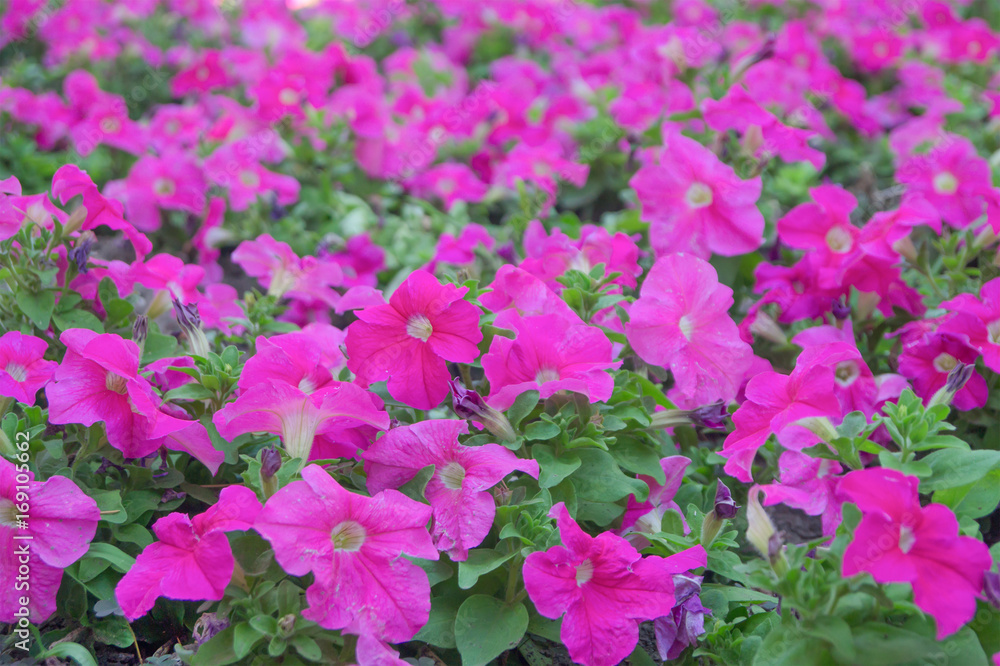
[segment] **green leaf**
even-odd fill
[[[931,470],[930,478],[922,479],[920,486],[921,492],[930,492],[963,486],[979,481],[992,470],[1000,466],[1000,451],[978,450],[942,449],[926,456],[921,461],[929,466]]]
[[[18,291],[16,298],[17,305],[37,329],[43,330],[47,329],[55,306],[55,296],[53,291],[45,290],[39,293],[34,293]]]
[[[920,442],[912,447],[913,450],[918,451],[949,448],[958,449],[969,450],[970,448],[968,443],[952,435],[942,435],[931,435],[926,437]]]
[[[170,401],[175,400],[199,400],[211,398],[214,394],[202,385],[197,383],[189,383],[167,392],[164,396],[164,400]]]
[[[458,563],[458,586],[463,589],[468,589],[475,585],[479,577],[494,570],[515,556],[517,551],[507,554],[503,554],[491,549],[474,549],[469,552],[467,560]]]
[[[540,470],[539,477],[539,487],[548,488],[555,486],[581,466],[582,462],[579,455],[571,450],[556,456],[552,447],[544,444],[537,444],[532,447],[532,454],[539,465]]]
[[[259,631],[246,622],[242,622],[234,626],[233,650],[238,659],[242,659],[247,656],[254,646],[264,638],[264,634]]]
[[[1000,503],[1000,469],[994,469],[977,482],[963,486],[938,491],[934,493],[933,498],[934,502],[943,504],[953,509],[956,514],[975,519],[981,518],[992,513]]]
[[[857,660],[852,638],[851,629],[845,620],[838,617],[824,616],[807,625],[801,627],[803,632],[820,639],[830,644],[833,656],[841,663],[853,663]]]
[[[135,564],[135,559],[111,544],[96,541],[91,543],[87,552],[84,558],[97,558],[108,562],[119,572],[124,573],[130,570]]]
[[[100,519],[109,523],[118,524],[122,524],[128,521],[129,516],[122,503],[120,491],[114,490],[107,490],[105,491],[93,491],[89,494],[97,503],[100,511],[105,512],[117,511],[117,513],[106,513],[101,515]]]
[[[72,310],[67,312],[57,312],[52,317],[52,321],[59,330],[63,331],[73,328],[81,328],[91,330],[98,333],[104,333],[104,328],[100,319],[94,314],[84,310]]]
[[[455,623],[455,641],[462,658],[462,666],[484,666],[505,651],[515,648],[523,637],[528,625],[528,612],[522,602],[510,607],[498,598],[484,595],[473,595],[464,602],[458,611]]]
[[[411,499],[420,502],[424,500],[424,492],[427,485],[435,472],[435,466],[431,464],[421,469],[411,480],[399,488],[399,491]]]
[[[235,631],[234,627],[228,627],[217,634],[199,647],[196,653],[191,659],[191,666],[222,666],[236,662],[241,659],[234,652],[234,639]]]
[[[36,657],[42,661],[49,658],[54,658],[71,659],[81,666],[97,666],[97,663],[90,651],[80,644],[72,642],[65,642],[51,646]]]
[[[90,628],[94,633],[95,639],[100,642],[110,644],[123,649],[132,646],[134,641],[130,627],[126,619],[122,616],[112,614],[98,620],[93,623]]]
[[[318,662],[323,659],[322,651],[316,641],[310,637],[303,635],[297,635],[291,638],[291,643],[300,656],[310,661]]]
[[[507,411],[507,417],[513,427],[517,430],[525,417],[526,417],[533,411],[539,400],[539,392],[532,390],[521,394],[515,401]]]
[[[432,597],[429,619],[413,640],[423,641],[445,649],[452,649],[456,648],[455,635],[455,620],[459,609],[464,599],[452,596]]]
[[[143,350],[142,365],[146,365],[160,359],[172,356],[174,356],[177,346],[177,342],[173,336],[165,335],[150,330],[147,334],[146,341]]]
[[[525,430],[525,437],[529,440],[542,440],[547,441],[555,438],[563,431],[557,424],[546,421],[537,421],[529,424]]]
[[[576,454],[581,458],[581,466],[569,477],[576,489],[578,498],[598,502],[615,502],[631,494],[635,496],[637,501],[644,502],[648,496],[649,488],[645,482],[626,476],[609,453],[598,449],[576,449]]]

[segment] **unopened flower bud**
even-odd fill
[[[842,298],[835,300],[832,307],[832,313],[838,322],[843,321],[850,317],[851,311],[850,305]]]
[[[729,415],[725,404],[722,400],[717,402],[703,406],[689,412],[690,417],[694,425],[712,429],[724,429],[726,426],[726,420]]]
[[[88,230],[83,232],[76,240],[73,247],[69,252],[69,259],[75,263],[80,273],[86,273],[88,260],[93,246],[96,241],[96,237],[94,233]]]
[[[938,390],[932,397],[927,406],[932,407],[938,405],[946,405],[950,404],[956,393],[964,387],[971,377],[975,370],[974,365],[959,362],[949,371],[945,385]]]
[[[733,499],[728,488],[719,480],[717,486],[713,509],[703,518],[700,540],[702,546],[707,547],[714,541],[726,520],[732,519],[736,514],[739,508]]]
[[[750,326],[750,330],[753,334],[782,346],[787,345],[788,341],[787,337],[781,328],[771,317],[761,310],[758,310],[754,319]]]
[[[181,327],[187,335],[193,354],[203,357],[207,356],[209,349],[207,338],[201,327],[201,319],[195,304],[186,305],[175,299],[173,303],[175,314]]]
[[[457,379],[452,378],[450,382],[453,409],[459,417],[471,420],[482,425],[491,433],[504,441],[516,441],[516,435],[509,421],[504,414],[486,404],[482,397],[475,391],[469,389]]]
[[[742,139],[742,147],[746,155],[752,157],[756,156],[757,152],[764,146],[764,138],[762,128],[758,125],[750,125],[746,130]]]
[[[66,237],[76,232],[81,228],[87,217],[88,212],[86,208],[82,206],[79,206],[72,212],[63,228],[63,236]]]
[[[282,464],[281,454],[275,447],[270,447],[261,451],[261,459],[260,478],[262,491],[265,497],[269,497],[275,493],[278,489],[278,481],[276,475]]]
[[[996,608],[1000,609],[1000,572],[989,571],[984,574],[984,597],[986,601]]]
[[[144,345],[148,335],[148,317],[144,315],[138,315],[133,325],[132,332],[132,339],[139,347],[141,357],[144,349]]]
[[[909,235],[908,235],[896,240],[891,247],[911,264],[916,264],[919,259],[918,251],[917,250]]]
[[[229,626],[229,621],[223,618],[219,618],[216,613],[204,613],[197,620],[192,630],[192,635],[198,645],[202,645],[214,636]]]
[[[284,637],[290,636],[293,632],[296,618],[294,614],[288,614],[278,619],[278,627],[280,635]]]
[[[760,487],[753,487],[750,492],[747,510],[747,519],[748,525],[746,535],[748,542],[765,558],[778,576],[784,576],[788,570],[788,566],[781,537],[770,518],[760,503]]]

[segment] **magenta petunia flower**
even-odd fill
[[[21,606],[19,599],[27,595],[31,623],[42,623],[56,611],[56,596],[61,582],[63,570],[85,554],[96,532],[100,514],[97,503],[81,491],[71,479],[56,475],[43,482],[36,482],[31,472],[18,473],[18,467],[0,456],[0,570],[0,622],[11,623],[18,621],[15,613]],[[30,565],[29,588],[18,585],[25,582],[19,571],[25,553]],[[27,486],[27,490],[19,490],[18,486]],[[24,520],[24,527],[19,524],[19,520]]]
[[[49,420],[56,424],[78,423],[87,426],[103,421],[109,444],[121,451],[127,459],[147,456],[158,448],[158,440],[187,426],[191,423],[168,415],[158,410],[160,400],[147,380],[138,374],[139,348],[134,342],[113,334],[99,334],[86,329],[67,329],[59,338],[68,347],[62,363],[54,372],[54,381],[46,386],[46,394],[49,404]]]
[[[44,340],[15,331],[9,331],[0,338],[0,396],[11,398],[28,405],[34,405],[36,392],[51,381],[54,371],[58,363],[42,359],[49,346]]]
[[[788,376],[773,372],[763,372],[752,377],[745,388],[746,400],[733,415],[734,429],[725,439],[721,455],[729,459],[724,468],[727,474],[747,483],[752,481],[750,470],[757,451],[773,433],[781,440],[783,433],[803,418],[818,416],[840,418],[842,414],[839,402],[833,390],[834,374],[830,368],[822,365],[800,365]]]
[[[242,267],[247,274],[258,279],[262,286],[268,289],[268,294],[278,297],[285,297],[311,305],[319,302],[326,308],[335,308],[340,296],[332,287],[342,285],[344,275],[340,267],[335,263],[310,256],[299,258],[289,245],[265,234],[252,241],[243,241],[232,254],[232,261]]]
[[[648,476],[639,474],[638,478],[646,483],[651,490],[647,501],[640,503],[633,496],[629,496],[626,510],[622,518],[621,534],[627,537],[633,544],[637,542],[628,536],[637,533],[656,533],[661,531],[662,519],[668,510],[673,510],[680,514],[685,533],[690,531],[680,507],[673,499],[680,487],[686,470],[691,460],[685,456],[678,455],[661,459],[660,463],[666,479],[663,484]]]
[[[741,339],[738,328],[727,312],[733,303],[732,289],[720,284],[714,268],[704,260],[685,254],[673,254],[658,259],[641,287],[639,299],[632,305],[625,331],[628,340],[640,358],[651,364],[669,366],[677,384],[671,398],[682,408],[693,408],[719,401],[728,402],[735,398],[741,382],[752,361],[753,353],[749,345]]]
[[[593,537],[585,533],[572,518],[562,502],[553,505],[550,515],[556,519],[563,546],[557,546],[528,555],[523,566],[524,583],[529,596],[540,614],[553,620],[562,617],[560,637],[575,662],[588,666],[615,666],[631,653],[638,642],[640,622],[669,615],[675,603],[672,575],[706,565],[706,552],[699,545],[671,557],[642,556],[624,539],[609,532]]]
[[[121,192],[130,221],[138,228],[144,231],[155,231],[161,227],[161,210],[178,210],[196,214],[201,213],[206,204],[207,185],[201,169],[187,154],[174,150],[159,157],[145,155],[134,164],[125,179],[116,183],[115,191]],[[111,192],[110,185],[106,192]]]
[[[972,320],[967,320],[966,328],[971,345],[983,355],[984,364],[993,371],[1000,373],[1000,277],[983,284],[980,290],[978,299],[970,294],[962,294],[942,303],[940,307],[951,312],[958,312],[977,318],[982,325],[978,325]],[[947,321],[943,328],[949,328]]]
[[[814,202],[799,204],[777,221],[777,232],[781,241],[792,248],[815,251],[816,255],[813,266],[817,271],[819,285],[824,288],[835,289],[841,286],[844,267],[859,251],[859,238],[862,231],[850,222],[851,211],[857,207],[857,198],[839,185],[820,185],[809,190]]]
[[[300,185],[295,178],[268,170],[260,164],[258,155],[253,151],[248,151],[242,143],[232,143],[218,149],[205,161],[205,173],[210,181],[227,190],[231,208],[235,211],[244,211],[262,195],[271,194],[279,205],[290,205],[298,200]]]
[[[386,490],[370,498],[347,491],[316,464],[302,469],[302,478],[281,489],[269,499],[253,526],[272,544],[277,561],[287,573],[298,577],[313,572],[316,581],[306,591],[308,606],[301,615],[323,627],[393,642],[409,640],[428,621],[430,609],[430,587],[426,572],[402,555],[434,560],[440,557],[425,526],[431,516],[431,507],[411,500],[395,490]]]
[[[448,552],[454,562],[467,559],[469,549],[478,546],[490,531],[496,511],[496,502],[488,490],[516,469],[538,478],[538,462],[518,458],[513,452],[497,444],[470,447],[459,444],[458,435],[468,433],[468,422],[455,420],[429,420],[392,429],[377,441],[363,454],[370,492],[375,493],[388,488],[398,488],[410,480],[426,466],[434,465],[435,473],[426,486],[425,495],[433,510],[434,523],[432,533],[437,549]]]
[[[430,409],[438,405],[448,393],[449,374],[446,362],[471,363],[479,356],[478,343],[483,339],[479,324],[480,310],[462,298],[468,288],[441,284],[428,272],[419,270],[413,272],[390,297],[388,304],[371,306],[357,312],[359,320],[348,326],[346,341],[349,368],[356,374],[358,383],[366,387],[374,382],[387,381],[387,388],[392,397],[418,409]]]
[[[213,421],[221,436],[231,440],[242,434],[254,432],[267,432],[280,436],[286,450],[292,458],[321,459],[336,457],[353,457],[359,448],[365,448],[378,431],[389,428],[389,417],[380,407],[374,395],[353,384],[331,381],[322,388],[310,393],[283,382],[257,384],[245,390],[235,402],[230,403],[213,415]]]
[[[489,352],[483,356],[482,365],[490,386],[489,405],[504,411],[511,406],[519,395],[530,390],[539,390],[541,398],[547,398],[560,391],[568,391],[582,394],[592,402],[607,401],[612,395],[614,380],[607,370],[618,368],[622,363],[613,359],[611,342],[600,329],[580,323],[576,323],[557,314],[550,314],[520,318],[512,313],[505,325],[516,331],[517,337],[513,340],[499,335],[493,338]]]
[[[651,222],[650,235],[651,243],[658,256],[675,252],[687,252],[706,259],[712,254],[733,256],[755,251],[763,242],[764,219],[756,204],[761,192],[761,177],[743,180],[711,151],[692,139],[675,132],[667,138],[655,161],[651,159],[639,169],[630,182],[642,205],[643,219]]]
[[[20,183],[16,177],[12,176],[6,179],[0,180],[0,240],[5,240],[15,235],[20,229],[25,216],[24,212],[14,205],[13,199],[22,195],[22,189]]]
[[[919,480],[894,470],[874,468],[850,472],[840,483],[840,491],[862,511],[862,519],[844,553],[842,574],[849,577],[867,570],[878,583],[911,583],[915,604],[936,619],[938,640],[956,632],[976,614],[976,599],[983,587],[984,573],[992,567],[992,559],[985,544],[973,537],[959,536],[958,520],[950,509],[940,504],[921,505],[918,492]]]
[[[311,394],[333,382],[333,372],[343,367],[345,362],[339,348],[344,338],[343,332],[332,326],[324,324],[312,324],[304,330],[266,338],[260,335],[256,341],[256,354],[246,361],[237,385],[243,391],[259,384],[282,382],[294,387],[307,394]]]
[[[979,156],[971,141],[957,135],[945,134],[945,138],[927,153],[909,156],[898,167],[896,177],[907,189],[907,194],[920,196],[935,207],[945,221],[955,228],[965,228],[981,216],[985,210],[987,197],[995,193],[991,180],[990,167],[987,161]]]
[[[146,547],[116,587],[115,596],[127,619],[133,621],[149,612],[159,596],[181,600],[220,600],[233,575],[235,561],[225,532],[250,530],[262,508],[253,491],[241,486],[230,486],[221,491],[219,501],[203,513],[192,518],[182,513],[172,513],[156,521],[152,528],[159,540]]]
[[[766,498],[763,504],[767,506],[782,504],[801,510],[812,516],[822,516],[823,535],[833,536],[841,522],[841,506],[844,499],[839,489],[842,468],[839,463],[827,459],[817,458],[795,451],[784,451],[779,458],[779,474],[780,482],[761,486]]]
[[[493,325],[503,328],[513,328],[507,323],[509,317],[516,321],[521,317],[538,315],[555,314],[574,323],[583,324],[582,320],[557,293],[550,288],[540,279],[521,268],[506,263],[498,269],[493,282],[489,286],[490,291],[483,293],[480,297],[481,304],[488,310],[498,314]]]
[[[899,357],[899,373],[911,380],[915,394],[927,401],[947,383],[949,373],[960,363],[974,365],[979,353],[969,342],[971,333],[977,329],[978,320],[967,314],[957,314],[937,331],[928,332],[913,342],[904,345]],[[967,382],[955,393],[951,404],[958,410],[968,410],[985,406],[989,396],[989,389],[985,379],[978,372],[973,372]]]

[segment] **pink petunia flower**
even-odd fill
[[[1000,278],[996,278],[982,285],[978,299],[970,294],[961,294],[941,304],[941,308],[951,311],[965,314],[978,319],[982,324],[977,326],[973,320],[967,320],[970,344],[982,354],[985,365],[995,372],[1000,373]],[[943,328],[948,328],[947,321]]]
[[[462,299],[468,288],[441,284],[428,271],[413,271],[391,296],[388,304],[367,307],[357,312],[358,320],[348,327],[346,338],[348,366],[357,376],[357,382],[366,387],[372,383],[387,380],[387,388],[392,397],[418,409],[430,409],[438,405],[448,393],[448,362],[471,363],[479,356],[478,344],[482,339],[479,323],[480,313],[476,306]]]
[[[643,533],[652,534],[661,531],[662,519],[668,510],[673,510],[680,514],[685,533],[690,531],[680,507],[673,499],[680,487],[686,470],[692,460],[684,456],[672,456],[661,459],[660,464],[666,480],[662,483],[651,477],[639,474],[639,479],[647,483],[650,489],[649,499],[641,504],[633,496],[629,495],[627,507],[622,519],[621,534],[637,547],[646,547],[648,543],[637,543],[637,537]]]
[[[411,500],[395,490],[386,490],[370,498],[346,491],[319,466],[311,465],[302,470],[302,479],[282,488],[269,499],[253,526],[272,544],[277,561],[286,572],[294,576],[315,575],[315,581],[306,591],[308,606],[301,615],[323,627],[392,642],[409,641],[428,620],[430,609],[430,587],[426,572],[402,555],[434,560],[440,557],[425,526],[431,516],[431,507]]]
[[[489,404],[496,409],[505,410],[511,406],[519,395],[530,390],[538,390],[543,400],[560,391],[568,391],[582,394],[592,402],[602,402],[611,398],[614,382],[607,369],[618,369],[622,362],[614,360],[611,342],[600,329],[567,319],[557,314],[522,317],[512,314],[505,323],[518,334],[514,340],[498,335],[494,337],[488,353],[483,356],[482,365],[490,386]]]
[[[582,320],[557,293],[547,286],[542,280],[520,268],[506,263],[499,268],[487,292],[481,295],[480,302],[487,310],[498,314],[494,324],[502,328],[513,328],[509,321],[515,321],[522,317],[551,314],[557,315],[574,323],[583,324]]]
[[[734,429],[725,439],[721,455],[728,459],[724,468],[726,473],[744,482],[751,482],[751,467],[757,451],[772,433],[787,444],[793,444],[787,439],[782,440],[782,435],[803,418],[823,416],[839,419],[842,415],[840,404],[833,390],[834,376],[831,368],[821,365],[800,365],[788,376],[773,372],[763,372],[752,377],[745,388],[746,399],[733,415]]]
[[[947,383],[949,373],[960,363],[973,365],[980,354],[969,343],[969,333],[977,329],[979,321],[969,315],[960,314],[953,317],[947,324],[936,331],[927,333],[914,342],[904,345],[899,357],[899,373],[911,380],[915,394],[927,401]],[[985,379],[978,372],[973,372],[967,383],[955,393],[951,405],[960,410],[969,410],[984,406],[989,396],[989,390]]]
[[[434,525],[431,533],[439,550],[448,552],[453,561],[464,561],[468,556],[468,550],[479,545],[490,531],[496,513],[496,502],[488,490],[516,469],[538,479],[538,462],[519,458],[508,449],[496,444],[471,447],[459,444],[458,435],[468,433],[468,422],[455,420],[429,420],[392,429],[372,445],[363,455],[369,492],[376,493],[388,488],[398,488],[410,480],[428,465],[434,465],[435,471],[425,490],[425,496],[433,509]]]
[[[49,346],[44,340],[15,331],[9,331],[0,338],[0,396],[11,398],[28,405],[34,405],[36,392],[51,381],[54,371],[58,363],[42,359]]]
[[[240,435],[253,432],[267,432],[280,436],[286,450],[292,458],[311,459],[323,459],[337,457],[353,457],[359,448],[366,448],[377,432],[389,428],[389,417],[376,402],[376,396],[353,384],[331,381],[322,388],[309,394],[294,386],[280,382],[256,384],[242,392],[239,398],[213,415],[213,422],[222,437],[231,440]]]
[[[672,575],[706,565],[707,555],[699,545],[671,557],[642,556],[624,539],[609,532],[593,537],[585,533],[572,518],[562,502],[553,506],[549,516],[555,517],[563,545],[528,555],[523,566],[524,583],[529,596],[540,614],[553,620],[562,617],[560,636],[574,662],[589,666],[615,666],[631,653],[638,642],[640,622],[669,615],[675,603]]]
[[[728,402],[735,398],[744,374],[750,367],[753,353],[749,345],[741,339],[736,325],[727,313],[733,302],[732,290],[720,284],[714,268],[704,260],[685,254],[672,254],[658,259],[643,283],[639,298],[630,308],[630,320],[625,326],[626,337],[641,359],[651,364],[668,366],[675,378],[676,386],[670,397],[682,408],[695,408],[718,401]]]
[[[733,256],[755,251],[763,242],[764,219],[756,204],[761,192],[761,178],[742,180],[711,151],[692,139],[677,133],[665,138],[665,144],[656,157],[652,153],[630,182],[642,205],[642,217],[651,223],[650,234],[651,243],[658,256],[675,252],[688,252],[705,260],[712,254]]]
[[[572,239],[556,228],[549,236],[540,221],[534,220],[529,223],[524,238],[526,257],[520,264],[520,268],[540,278],[553,290],[561,291],[563,287],[556,279],[572,269],[586,273],[599,264],[605,264],[605,274],[622,273],[613,282],[629,288],[636,288],[636,278],[643,272],[638,262],[640,252],[635,242],[624,233],[611,234],[605,229],[591,225],[584,225],[581,229],[579,239]]]
[[[842,574],[850,577],[866,570],[879,583],[908,583],[913,587],[915,605],[936,619],[938,641],[956,632],[976,614],[976,598],[982,589],[984,573],[993,566],[986,544],[972,537],[959,536],[959,524],[953,512],[942,504],[921,505],[918,493],[919,480],[894,470],[874,468],[850,472],[841,482],[840,491],[862,511],[862,518],[844,554]]]
[[[207,185],[201,169],[191,158],[182,152],[172,151],[160,157],[145,155],[134,164],[124,180],[117,183],[114,189],[109,185],[105,192],[120,192],[131,222],[139,229],[145,231],[155,231],[161,227],[161,210],[177,210],[195,214],[201,213],[206,204]]]
[[[841,522],[841,506],[844,500],[839,488],[843,469],[839,463],[824,458],[815,458],[796,451],[784,451],[779,458],[779,475],[780,483],[769,484],[760,486],[766,498],[763,504],[767,506],[782,504],[801,510],[812,516],[822,516],[823,535],[833,536]]]
[[[312,324],[305,330],[266,338],[260,335],[256,341],[256,354],[246,361],[237,384],[243,392],[259,384],[281,382],[298,389],[304,393],[311,394],[333,382],[333,373],[346,365],[339,348],[344,341],[344,333],[335,327],[324,324]]]
[[[407,180],[406,185],[414,196],[425,198],[437,197],[442,200],[445,209],[450,210],[457,201],[473,203],[478,203],[484,199],[489,189],[488,185],[480,180],[467,165],[456,163],[444,163],[432,167]]]
[[[308,305],[319,303],[331,309],[336,306],[340,296],[333,288],[343,283],[343,272],[337,264],[310,256],[299,258],[289,245],[265,234],[252,241],[243,241],[232,254],[232,261],[241,266],[247,274],[257,279],[270,295],[289,298]]]
[[[956,228],[966,228],[984,213],[987,198],[995,194],[987,161],[979,156],[973,144],[966,138],[947,134],[939,145],[931,149],[928,153],[909,156],[898,167],[896,177],[906,188],[909,196],[920,196],[936,208],[946,222]]]
[[[205,162],[205,171],[210,181],[226,189],[232,211],[244,211],[262,195],[271,194],[278,205],[290,205],[298,200],[300,185],[295,178],[268,170],[260,164],[257,152],[238,142],[218,148]]]
[[[33,623],[42,623],[56,611],[56,598],[64,569],[83,557],[95,535],[100,516],[97,503],[81,491],[71,479],[56,475],[43,482],[36,482],[32,473],[0,457],[0,578],[0,623],[14,623],[19,620],[15,614],[21,607],[20,598],[28,596],[29,619]],[[30,587],[21,587],[18,581],[25,583],[22,570],[26,554],[30,565]],[[18,520],[24,520],[25,526],[19,526]]]
[[[22,190],[19,180],[14,176],[0,180],[0,240],[5,240],[17,234],[21,227],[25,216],[24,211],[15,206],[13,201],[15,197],[21,197]]]
[[[67,329],[59,338],[68,348],[60,366],[55,370],[54,381],[45,387],[49,408],[49,420],[56,424],[78,423],[89,427],[103,420],[109,444],[122,452],[127,459],[147,456],[158,448],[158,440],[187,426],[189,422],[168,415],[158,410],[160,400],[147,380],[138,374],[139,362],[139,349],[136,343],[114,334],[99,334],[86,329]]]
[[[848,259],[859,251],[858,242],[861,231],[850,222],[850,213],[857,205],[857,198],[839,185],[821,185],[809,190],[814,201],[796,206],[777,221],[777,233],[782,242],[793,248],[813,251],[817,254],[814,266],[817,270],[819,284],[822,288],[835,289],[841,285],[843,267]]]
[[[152,528],[159,540],[146,547],[115,588],[115,596],[126,618],[131,622],[149,612],[159,597],[182,600],[220,600],[233,575],[235,561],[225,532],[250,530],[262,508],[253,491],[241,486],[230,486],[221,491],[218,502],[201,514],[191,518],[181,513],[173,513],[158,519]]]

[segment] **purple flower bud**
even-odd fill
[[[502,413],[486,404],[482,397],[475,391],[468,389],[459,379],[453,378],[449,381],[452,394],[452,407],[458,417],[471,420],[483,426],[493,434],[505,441],[514,441],[516,436],[509,421]]]
[[[841,298],[834,301],[832,307],[832,313],[837,320],[840,321],[846,320],[851,314],[851,306]]]
[[[281,453],[274,447],[265,448],[261,453],[261,468],[260,473],[263,481],[271,479],[278,471],[282,464]]]
[[[717,402],[703,406],[689,412],[689,416],[694,424],[700,426],[713,429],[724,429],[726,426],[726,420],[729,416],[725,403],[718,401]]]
[[[720,479],[717,483],[717,489],[714,504],[714,511],[717,517],[724,519],[732,519],[737,514],[739,507],[733,499],[730,490]]]
[[[512,241],[498,247],[496,250],[497,255],[507,263],[517,264],[518,262],[517,252]]]
[[[1000,610],[1000,572],[989,571],[984,574],[984,596],[987,602]]]
[[[674,580],[676,604],[669,615],[657,619],[653,624],[660,658],[665,661],[677,659],[685,648],[696,643],[699,636],[704,634],[704,617],[711,614],[711,610],[703,606],[699,596],[702,578],[698,576],[674,575]]]
[[[81,233],[73,247],[69,252],[69,258],[75,262],[80,273],[87,273],[87,264],[93,246],[96,240],[95,234],[88,230]]]
[[[201,645],[229,626],[229,621],[223,618],[219,618],[215,613],[204,613],[199,617],[194,626],[192,631],[192,635],[197,645]]]
[[[974,365],[958,362],[955,367],[949,372],[946,383],[946,390],[953,394],[962,389],[971,377],[974,371]]]
[[[145,315],[138,315],[133,325],[132,334],[132,340],[142,349],[148,335],[148,317]]]

